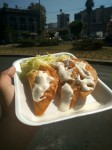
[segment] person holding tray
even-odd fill
[[[26,125],[21,123],[17,118],[15,114],[15,109],[14,102],[15,104],[14,97],[14,92],[15,88],[13,84],[12,85],[12,80],[14,75],[16,71],[15,66],[14,68],[13,66],[8,69],[2,72],[1,71],[0,78],[0,103],[2,110],[2,115],[0,119],[0,149],[3,150],[8,149],[15,150],[23,150],[27,149],[30,142],[37,131],[39,127],[35,127],[29,126]]]

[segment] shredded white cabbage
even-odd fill
[[[33,70],[38,70],[40,65],[51,65],[56,62],[58,61],[62,61],[70,57],[69,55],[64,55],[56,56],[52,54],[47,55],[43,56],[37,55],[37,56],[24,61],[24,62],[21,63],[22,74],[25,75],[26,75]]]

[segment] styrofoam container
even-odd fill
[[[20,72],[21,74],[21,69],[20,62],[21,64],[24,60],[31,59],[29,58],[24,58],[16,61],[12,64],[14,65],[16,69],[16,73],[14,77],[15,91],[15,112],[17,117],[22,123],[33,126],[38,126],[46,124],[49,124],[54,122],[58,122],[64,120],[75,118],[77,117],[100,112],[111,109],[112,107],[112,92],[110,88],[106,85],[99,79],[96,87],[92,94],[89,95],[85,98],[87,99],[81,99],[77,100],[77,102],[74,108],[75,109],[70,109],[69,111],[63,112],[59,111],[53,100],[51,103],[43,116],[36,116],[34,113],[32,98],[30,89],[27,80],[21,81],[19,75]],[[58,55],[66,54],[72,56],[74,56],[72,54],[68,53],[58,53],[53,55],[59,56]]]

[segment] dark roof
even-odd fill
[[[5,13],[3,12],[10,13],[17,13],[21,14],[19,13],[24,14],[30,14],[37,15],[38,13],[38,12],[26,9],[22,9],[10,8],[0,8],[0,13]]]

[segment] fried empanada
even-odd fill
[[[61,62],[57,62],[57,64],[55,64],[55,66],[59,75],[61,87],[60,89],[61,91],[60,102],[59,109],[63,111],[67,111],[69,109],[74,107],[75,105],[76,100],[77,102],[78,97],[85,97],[92,93],[97,83],[98,78],[97,75],[96,71],[90,64],[85,61],[80,60],[76,58],[70,58],[72,59],[68,59]]]
[[[35,111],[35,114],[39,116],[44,114],[44,113],[55,96],[57,90],[59,78],[57,73],[55,69],[53,67],[49,66],[41,65],[38,70],[35,70],[29,73],[27,76],[30,86],[32,93],[33,102]]]
[[[72,64],[65,61],[63,62],[57,62],[59,63],[55,64],[56,69],[57,67],[57,71],[59,76],[60,82],[58,83],[60,83],[59,87],[61,88],[59,88],[60,92],[59,90],[60,94],[60,100],[58,108],[59,106],[59,110],[64,111],[66,111],[75,106],[75,102],[76,102],[79,95],[79,93],[80,89],[78,85],[75,84],[75,78],[77,78],[78,74],[78,69],[74,67],[73,67],[69,64]]]
[[[78,59],[73,59],[75,66],[78,70],[79,74],[79,75],[76,81],[80,87],[81,88],[80,91],[80,95],[81,97],[85,97],[92,93],[93,89],[94,90],[98,80],[97,72],[96,71],[87,61],[83,61]]]

